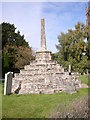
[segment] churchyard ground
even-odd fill
[[[2,117],[5,118],[40,118],[55,117],[66,116],[68,110],[69,114],[71,109],[72,112],[72,107],[75,107],[74,110],[78,109],[81,104],[81,108],[80,109],[82,109],[82,107],[86,110],[86,111],[83,112],[87,112],[88,98],[88,88],[83,88],[79,89],[77,93],[73,94],[64,93],[50,94],[34,94],[18,95],[14,94],[6,96],[3,95],[4,87],[4,83],[0,84],[0,89],[2,86]],[[81,81],[84,83],[88,83],[88,80],[86,76],[84,75],[81,76]],[[75,106],[78,104],[79,104],[79,106]],[[85,114],[87,117],[86,113]],[[83,105],[84,103],[85,105]],[[84,102],[85,101],[87,102]],[[67,110],[66,109],[67,107]],[[80,110],[79,111],[80,113]]]

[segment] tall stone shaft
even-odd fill
[[[44,19],[41,19],[41,50],[46,50],[46,44],[45,31],[45,24]]]

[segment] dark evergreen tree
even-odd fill
[[[4,23],[0,24],[0,29],[2,26],[2,68],[3,76],[4,78],[4,74],[9,71],[11,71],[15,72],[16,70],[20,70],[19,69],[24,67],[24,65],[29,64],[30,60],[33,58],[32,53],[32,49],[33,48],[29,47],[28,41],[27,43],[25,39],[24,40],[24,35],[21,35],[19,31],[15,32],[16,30],[15,26],[14,25],[14,24],[7,23]],[[1,28],[0,30],[1,32]],[[1,42],[1,38],[0,40]]]

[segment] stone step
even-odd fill
[[[57,74],[62,73],[64,73],[62,69],[60,68],[57,69],[57,67],[53,67],[47,66],[48,67],[43,66],[45,67],[40,66],[36,67],[35,65],[35,67],[25,66],[23,70],[20,70],[20,73],[24,73],[22,72],[26,73],[23,71],[26,71],[28,75],[29,71],[32,75],[35,71],[37,73],[48,72],[46,71],[54,73],[56,72]]]
[[[22,75],[21,73],[12,79],[17,80],[31,80],[29,81],[36,80],[40,80],[41,78],[41,80],[46,78],[46,79],[50,80],[49,79],[53,81],[54,81],[55,78],[55,81],[62,80],[64,80],[62,76],[62,74],[57,74],[53,73],[55,74],[51,73],[46,72],[46,73],[39,74],[35,74],[33,75],[29,73],[27,74],[23,73]]]
[[[24,70],[20,70],[20,74],[18,75],[24,75],[24,76],[28,75],[32,76],[36,75],[34,76],[41,75],[51,75],[56,74],[60,74],[62,73],[52,70],[40,71],[41,70],[34,71]]]
[[[56,68],[59,67],[61,68],[59,64],[57,64],[54,62],[41,63],[39,62],[40,63],[35,62],[34,63],[30,63],[30,65],[28,65],[24,66],[24,69],[33,69],[34,66],[34,68],[39,66],[42,67],[51,66],[49,67],[55,68],[56,65]]]
[[[57,86],[55,85],[61,86],[63,83],[61,80],[55,80],[57,81],[51,80],[51,82],[48,78],[46,82],[44,78],[42,79],[38,78],[40,79],[23,79],[23,80],[20,78],[16,80],[16,77],[15,80],[14,78],[12,82],[14,83],[18,83],[19,84],[21,80],[21,84],[28,84],[29,86],[29,84],[33,85],[37,84],[38,85],[52,85]],[[64,85],[65,85],[66,84],[64,84]]]
[[[54,84],[46,84],[36,83],[30,84],[32,83],[25,83],[21,85],[22,90],[19,91],[29,91],[27,92],[31,91],[35,91],[33,92],[37,91],[41,91],[40,90],[44,92],[47,90],[52,89],[53,90],[57,90],[55,91],[60,90],[62,90],[64,86],[62,85],[58,86],[57,84],[53,85]],[[15,87],[17,90],[18,86],[13,86],[13,90]]]
[[[24,67],[25,70],[33,71],[34,70],[38,70],[39,68],[35,66],[36,67],[32,67],[29,65],[25,66]]]

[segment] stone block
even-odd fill
[[[4,87],[4,95],[12,94],[11,93],[12,84],[13,72],[9,72],[5,74],[5,78]]]

